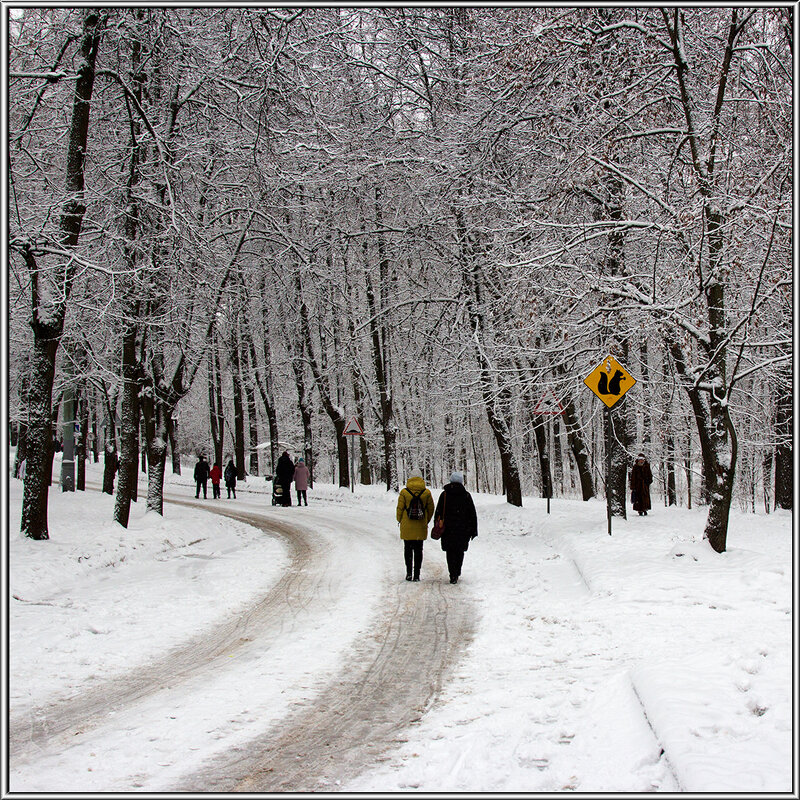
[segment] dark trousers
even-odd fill
[[[218,483],[213,483],[212,481],[212,490],[213,498],[220,498],[220,484]]]
[[[404,555],[407,575],[412,575],[412,567],[413,567],[413,577],[419,577],[421,565],[423,558],[423,540],[404,540]]]
[[[282,492],[282,506],[292,506],[291,500],[290,483],[285,483],[281,482]]]
[[[448,568],[450,577],[460,577],[464,556],[464,551],[456,549],[457,550],[447,550],[446,553]]]
[[[236,499],[236,493],[235,484],[230,484],[226,483],[227,493],[227,498],[230,499],[231,497],[231,493],[233,493],[233,498]]]
[[[306,490],[297,490],[297,502],[298,506],[301,505],[301,499],[306,506],[308,506],[306,496]]]
[[[202,487],[203,497],[207,499],[207,480],[203,480],[201,481],[197,481],[197,485],[196,498],[199,498],[201,489]]]

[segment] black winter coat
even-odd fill
[[[632,492],[632,503],[634,511],[646,511],[651,509],[650,486],[653,480],[651,469],[646,460],[643,465],[634,464],[630,474],[630,484]]]
[[[194,471],[194,480],[197,482],[204,482],[208,480],[210,472],[209,462],[202,460],[196,464]]]
[[[282,455],[277,462],[276,471],[279,483],[285,486],[291,483],[294,475],[295,468],[292,459],[286,455]]]
[[[471,539],[478,535],[477,516],[473,500],[470,494],[461,483],[451,483],[444,486],[434,513],[434,520],[444,517],[445,529],[440,541],[443,550],[467,550]]]
[[[233,461],[229,461],[224,470],[224,476],[226,487],[232,488],[236,486],[237,478],[237,471]]]

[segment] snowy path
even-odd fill
[[[607,791],[610,786],[634,786],[643,791],[676,791],[681,788],[627,676],[624,640],[616,633],[612,615],[595,615],[591,609],[597,598],[563,545],[538,525],[517,537],[495,544],[491,567],[471,589],[482,611],[475,645],[461,664],[437,707],[413,731],[412,739],[396,753],[393,762],[345,784],[343,791],[358,792],[435,790],[453,792],[555,792],[580,790],[587,778]],[[465,570],[475,571],[478,554],[469,553]],[[488,770],[483,750],[497,754]],[[511,520],[509,512],[501,510],[500,517]]]
[[[142,512],[125,532],[109,522],[114,498],[96,493],[52,494],[56,536],[44,544],[10,536],[10,787],[14,792],[321,791],[358,792],[662,792],[748,789],[778,791],[792,784],[792,531],[789,517],[760,520],[755,532],[751,515],[735,519],[737,546],[720,558],[701,541],[704,518],[697,512],[657,510],[651,517],[620,522],[608,538],[601,504],[562,501],[547,517],[534,499],[520,510],[491,495],[477,497],[480,526],[457,587],[447,583],[443,553],[429,541],[420,583],[405,582],[392,494],[376,486],[352,494],[329,485],[317,487],[310,508],[270,509],[268,487],[254,482],[234,501],[193,501],[193,487],[176,484],[170,494],[176,503],[164,519]]]
[[[292,613],[292,598],[299,596],[306,599],[313,596],[315,559],[319,548],[311,538],[280,521],[274,520],[267,527],[258,516],[238,513],[227,513],[231,517],[280,535],[293,551],[291,567],[275,587],[256,602],[249,613],[225,620],[210,632],[187,642],[156,661],[140,667],[122,681],[116,680],[96,685],[74,697],[57,701],[45,707],[35,707],[12,713],[9,724],[9,755],[16,760],[33,745],[38,749],[45,748],[49,740],[68,732],[71,736],[82,734],[104,722],[108,715],[113,715],[157,690],[176,685],[208,668],[212,663],[247,645],[256,637],[263,638],[281,631],[287,614]]]
[[[212,510],[279,536],[290,550],[291,562],[283,577],[245,613],[231,618],[118,680],[96,684],[74,697],[14,712],[10,722],[10,750],[17,785],[35,786],[37,770],[63,763],[64,790],[161,789],[180,791],[297,789],[303,784],[311,789],[358,774],[394,744],[401,730],[425,711],[468,640],[473,625],[471,605],[447,601],[440,581],[398,585],[398,542],[382,535],[351,510],[270,509],[237,501],[236,510],[172,498],[172,502]],[[442,577],[441,566],[430,565],[429,575]],[[335,546],[344,529],[349,547]],[[376,603],[364,607],[364,588]],[[217,737],[219,745],[210,751],[207,740]],[[309,650],[316,654],[313,664],[306,663]],[[210,768],[204,761],[217,750]],[[350,597],[354,580],[360,588]],[[225,709],[224,720],[214,710]]]
[[[322,791],[340,786],[343,781],[375,766],[403,737],[404,728],[419,720],[440,690],[450,668],[470,638],[472,626],[472,609],[453,593],[448,583],[445,590],[443,567],[436,566],[427,582],[412,585],[395,581],[381,599],[382,616],[370,634],[353,643],[351,656],[322,692],[236,756],[224,756],[189,780],[182,780],[175,790],[268,792],[289,791]]]

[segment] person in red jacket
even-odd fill
[[[220,484],[222,476],[222,472],[218,463],[215,462],[210,472],[210,476],[212,484],[212,491],[214,499],[220,498]]]

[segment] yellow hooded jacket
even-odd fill
[[[399,494],[396,512],[397,520],[400,524],[400,535],[402,540],[425,540],[427,536],[427,529],[434,512],[434,504],[431,492],[427,489],[423,477],[413,477],[408,479],[406,486]],[[425,518],[421,520],[411,520],[406,511],[412,500],[412,493],[417,494],[423,492],[420,496],[425,512]]]

